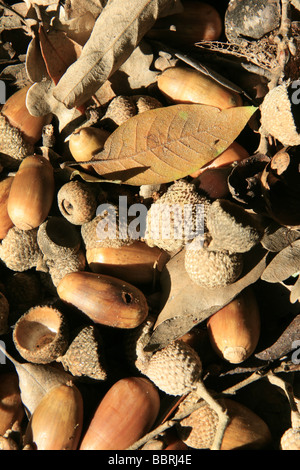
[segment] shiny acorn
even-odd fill
[[[61,300],[77,308],[89,317],[93,322],[117,328],[134,328],[140,325],[144,321],[148,314],[148,307],[146,299],[143,293],[136,287],[120,279],[111,276],[83,271],[69,273],[60,281],[57,287],[57,292]]]
[[[33,155],[25,158],[21,163],[12,183],[8,199],[7,207],[8,215],[16,227],[22,230],[29,230],[37,227],[45,220],[49,213],[53,201],[55,188],[53,167],[47,159],[38,155]]]

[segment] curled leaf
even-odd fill
[[[94,156],[94,169],[101,175],[111,180],[120,180],[129,185],[158,184],[170,182],[184,177],[194,172],[218,156],[233,142],[243,129],[257,108],[250,106],[232,108],[223,110],[210,106],[195,104],[180,104],[151,110],[132,117],[114,131],[106,140],[103,151]]]
[[[300,271],[300,240],[298,239],[282,250],[277,254],[275,256],[268,265],[262,274],[261,279],[268,282],[274,283],[281,282],[287,279],[291,276]]]

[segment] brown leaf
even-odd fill
[[[239,279],[231,285],[214,289],[209,289],[198,286],[192,282],[185,270],[184,263],[185,250],[183,250],[169,261],[161,274],[162,294],[165,303],[159,315],[151,338],[146,348],[152,350],[164,347],[171,341],[183,335],[193,328],[196,324],[200,323],[219,310],[233,299],[244,289],[258,280],[266,265],[266,251],[257,245],[255,248],[244,255],[244,269]]]
[[[261,279],[268,282],[274,283],[281,282],[300,271],[300,240],[296,240],[277,254],[275,256],[268,265],[262,274]]]
[[[80,59],[70,67],[59,82],[54,93],[56,98],[70,108],[84,104],[129,57],[146,33],[154,24],[157,18],[183,8],[179,0],[134,0],[127,0],[125,4],[123,0],[115,0],[107,3],[96,21],[90,37],[84,47]]]
[[[266,228],[264,232],[263,239],[262,237],[261,243],[266,249],[272,252],[278,252],[285,248],[300,237],[300,232],[296,230],[292,230],[286,227],[280,225],[273,220]]]
[[[94,168],[99,174],[111,180],[120,180],[127,184],[134,185],[167,183],[187,176],[218,156],[233,142],[243,129],[257,108],[250,106],[232,108],[223,110],[210,106],[195,104],[180,104],[147,111],[131,118],[115,130],[106,140],[103,151],[94,157],[95,164]]]
[[[300,301],[300,277],[299,275],[295,283],[291,288],[290,293],[290,301],[291,303],[295,303],[298,301]]]

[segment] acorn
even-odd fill
[[[147,213],[145,237],[145,242],[151,247],[155,246],[168,252],[177,251],[182,248],[199,233],[203,233],[205,229],[205,225],[206,211],[210,204],[210,199],[197,193],[193,184],[182,179],[177,181],[169,187],[165,193],[151,205]]]
[[[209,233],[212,238],[211,247],[216,250],[225,250],[236,253],[243,253],[248,251],[260,242],[263,234],[263,231],[254,215],[248,212],[242,207],[232,202],[225,199],[218,199],[212,203],[207,212],[207,218],[206,222]]]
[[[185,269],[192,281],[199,286],[209,288],[224,287],[231,284],[237,280],[242,272],[243,268],[243,255],[240,253],[234,253],[224,250],[215,250],[210,248],[210,245],[207,246],[203,245],[203,237],[198,235],[187,247],[185,253]]]
[[[66,371],[70,372],[73,376],[80,377],[87,377],[96,380],[105,380],[107,377],[103,347],[103,343],[101,335],[94,325],[89,325],[80,328],[76,333],[65,353],[61,356],[56,358],[56,361],[61,363]]]
[[[226,409],[230,419],[224,434],[220,450],[256,450],[265,448],[271,441],[271,436],[270,431],[266,423],[255,413],[247,407],[229,398],[218,398],[217,401]],[[191,448],[200,449],[210,449],[217,429],[218,417],[215,411],[210,408],[207,404],[203,404],[203,406],[194,411],[187,417],[181,420],[176,426],[178,434],[181,440]]]
[[[88,248],[86,251],[86,257],[88,265],[92,272],[114,276],[130,283],[137,284],[149,284],[155,281],[156,276],[160,273],[169,257],[166,252],[156,247],[150,247],[144,242],[137,240],[131,244],[118,247],[102,247]]]
[[[160,407],[160,397],[157,388],[147,378],[139,377],[127,377],[115,382],[102,399],[92,419],[82,440],[79,450],[125,450],[136,441],[150,431],[158,415]]]
[[[97,197],[94,188],[86,182],[73,180],[61,186],[57,194],[58,207],[61,213],[69,222],[75,225],[81,225],[91,220],[96,216],[97,202]]]
[[[7,372],[0,374],[0,436],[3,436],[8,430],[12,429],[19,432],[21,428],[22,421],[25,414],[23,405],[20,394],[18,376],[16,372]]]
[[[164,70],[157,78],[157,84],[159,89],[168,99],[177,104],[184,103],[190,104],[195,103],[212,106],[222,109],[226,109],[244,105],[241,96],[235,92],[218,83],[212,78],[195,69],[185,66],[179,66],[177,65]]]
[[[83,401],[81,393],[75,385],[71,384],[56,386],[44,396],[34,411],[27,426],[24,438],[24,447],[30,446],[32,450],[77,450],[81,435],[83,423]]]
[[[233,364],[241,363],[251,356],[255,350],[260,336],[260,313],[255,294],[252,288],[248,287],[239,294],[230,302],[216,313],[209,317],[207,324],[208,333],[211,344],[216,353],[222,358]]]
[[[57,287],[59,283],[67,274],[80,271],[84,271],[86,264],[86,260],[85,255],[83,250],[80,250],[77,252],[69,255],[63,258],[55,258],[46,260],[46,265],[49,271],[53,285]]]
[[[24,159],[21,163],[12,183],[8,199],[7,208],[8,214],[14,225],[22,230],[30,230],[39,226],[47,217],[51,208],[54,196],[54,173],[52,165],[46,158],[36,155],[32,155]]]
[[[295,146],[300,145],[300,135],[298,131],[298,126],[296,122],[296,115],[294,115],[293,101],[293,91],[292,84],[288,86],[285,82],[273,88],[266,94],[260,108],[261,114],[261,126],[263,132],[269,134],[285,146]]]
[[[291,427],[285,431],[280,440],[280,449],[283,450],[290,450],[288,451],[295,450],[300,450],[300,429]]]
[[[37,230],[36,228],[29,230],[21,230],[16,227],[12,227],[8,232],[6,236],[2,241],[0,248],[0,258],[8,268],[13,271],[22,272],[35,267],[42,261],[43,256],[37,242]]]
[[[97,274],[84,271],[85,272],[75,272],[67,274],[59,283],[57,287],[57,292],[60,298],[65,302],[77,308],[89,317],[93,322],[117,328],[134,328],[140,325],[144,321],[148,314],[148,307],[146,299],[143,293],[136,287],[122,280],[110,276]]]
[[[5,295],[1,292],[0,293],[0,336],[8,332],[8,318],[10,307],[7,299]]]
[[[92,160],[94,155],[102,150],[104,146],[104,144],[110,133],[109,131],[100,128],[92,127],[82,127],[72,133],[69,139],[69,149],[74,160],[78,162],[83,162]],[[94,168],[90,165],[86,164],[82,164],[81,167],[86,170],[90,170]]]
[[[223,26],[223,21],[217,9],[207,3],[196,0],[185,0],[183,3],[183,11],[179,13],[160,18],[156,21],[154,25],[146,35],[149,38],[168,43],[173,46],[175,45],[179,47],[191,46],[200,41],[214,41],[218,40],[221,34]]]
[[[0,182],[0,239],[4,238],[8,232],[9,229],[13,227],[13,223],[8,215],[7,206],[9,194],[13,180],[12,176],[6,178]]]
[[[22,357],[28,361],[38,364],[47,364],[53,362],[60,356],[64,354],[68,346],[68,328],[65,316],[57,309],[51,306],[42,305],[33,307],[28,311],[22,315],[15,325],[13,331],[13,340],[16,348]]]

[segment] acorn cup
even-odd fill
[[[13,223],[10,218],[8,214],[7,207],[9,194],[13,180],[12,176],[6,178],[0,182],[0,239],[3,239],[7,234],[9,229],[13,227]]]
[[[160,407],[160,397],[157,389],[153,383],[146,378],[140,377],[127,377],[121,379],[112,386],[105,395],[97,408],[93,417],[81,442],[79,450],[125,450],[137,440],[149,432],[157,417]]]
[[[29,230],[38,227],[47,217],[51,208],[54,196],[55,187],[53,167],[47,159],[38,155],[32,155],[24,159],[21,163],[12,183],[8,199],[7,208],[8,214],[14,225],[21,230]]]
[[[55,387],[44,396],[34,411],[31,417],[26,430],[24,440],[24,449],[33,450],[77,450],[82,431],[83,421],[83,401],[82,396],[78,388],[74,384],[69,384]]]
[[[160,91],[170,100],[174,103],[195,103],[212,106],[222,109],[226,109],[238,106],[242,106],[243,102],[241,96],[235,92],[218,83],[213,79],[197,70],[190,67],[177,65],[166,69],[157,77],[157,84]]]
[[[155,281],[156,277],[161,271],[163,267],[170,257],[166,252],[156,247],[149,247],[145,242],[139,241],[135,241],[130,245],[125,245],[118,247],[99,247],[91,248],[86,250],[86,257],[88,265],[92,272],[110,275],[122,279],[127,282],[134,284],[149,284]]]
[[[216,353],[222,358],[233,364],[241,363],[251,356],[257,346],[260,334],[260,314],[259,309],[253,289],[248,287],[239,294],[236,298],[210,317],[207,321],[208,334],[212,346]]]
[[[109,276],[83,271],[69,273],[60,281],[57,287],[57,292],[60,298],[65,302],[72,305],[88,316],[93,322],[117,328],[135,328],[144,321],[148,314],[148,307],[146,299],[143,293],[136,287],[122,280]]]
[[[19,431],[21,429],[21,425],[23,418],[25,414],[23,405],[20,394],[18,376],[16,372],[8,372],[0,374],[0,436],[3,436],[8,430],[12,429],[15,431]]]
[[[45,364],[53,362],[60,356],[64,354],[68,346],[68,329],[66,320],[63,314],[58,309],[45,305],[43,306],[37,306],[33,307],[20,318],[14,326],[13,335],[13,340],[16,348],[23,358],[30,362],[38,364]]]

